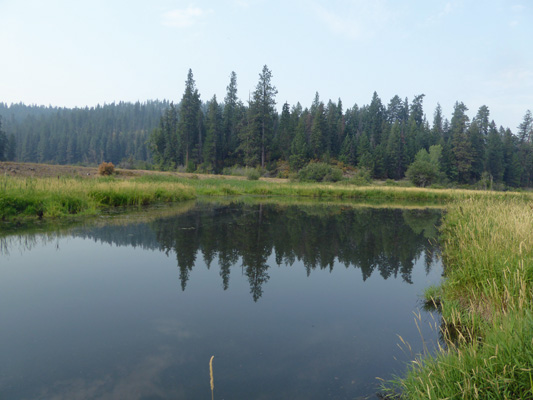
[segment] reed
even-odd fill
[[[148,175],[134,179],[139,182],[177,182],[184,183],[193,187],[198,195],[213,196],[242,195],[277,196],[296,197],[304,197],[314,199],[326,199],[398,201],[453,202],[451,201],[491,197],[504,199],[511,198],[533,199],[533,195],[525,192],[503,192],[479,191],[460,189],[439,189],[377,185],[359,186],[353,185],[346,181],[334,183],[311,183],[291,182],[286,180],[268,181],[263,179],[256,181],[226,178],[189,179],[170,175]]]
[[[213,367],[212,363],[214,358],[214,354],[213,357],[212,355],[209,362],[210,376],[210,385],[212,397],[212,400],[214,399],[214,380],[213,371]]]
[[[429,289],[426,295],[440,305],[442,312],[441,330],[443,345],[436,354],[418,358],[411,364],[406,378],[393,381],[388,389],[392,392],[402,392],[402,398],[417,399],[453,399],[457,398],[480,399],[520,399],[533,398],[533,211],[531,203],[520,197],[508,198],[468,198],[448,205],[442,229],[443,252],[446,278],[441,287]]]
[[[196,194],[193,188],[182,183],[172,183],[168,182],[156,183],[145,183],[132,181],[118,180],[111,178],[86,179],[72,178],[22,178],[0,177],[0,219],[6,219],[16,217],[60,217],[70,215],[91,215],[106,207],[131,206],[142,206],[158,202],[175,202],[195,198]]]

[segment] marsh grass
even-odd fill
[[[251,180],[209,177],[200,179],[195,179],[166,174],[150,174],[129,179],[122,179],[112,176],[93,179],[64,177],[58,178],[16,178],[4,176],[0,178],[0,219],[12,218],[16,216],[59,217],[67,215],[77,215],[96,214],[104,207],[133,206],[141,206],[159,202],[171,202],[194,198],[198,196],[276,196],[318,200],[382,202],[395,203],[401,202],[446,204],[458,200],[491,198],[504,199],[532,199],[531,194],[511,192],[507,193],[450,189],[426,189],[410,187],[390,187],[381,185],[355,186],[346,181],[334,183],[301,183],[284,180]]]
[[[91,215],[106,207],[131,206],[142,206],[158,202],[171,202],[191,199],[196,196],[194,189],[182,183],[173,182],[147,183],[114,179],[114,178],[83,179],[77,178],[14,178],[5,176],[0,178],[0,219],[6,219],[17,217],[58,217],[70,215]]]
[[[440,304],[442,315],[441,333],[443,340],[443,345],[436,354],[416,359],[411,365],[406,378],[392,382],[392,392],[402,392],[402,398],[415,399],[520,399],[533,398],[533,206],[521,197],[494,198],[486,197],[463,200],[448,205],[442,229],[442,239],[446,279],[440,288],[430,288],[425,295],[430,299],[436,296],[435,303]]]
[[[479,191],[460,189],[437,189],[395,186],[373,185],[360,186],[354,185],[347,181],[332,183],[309,183],[284,181],[247,180],[211,178],[194,180],[170,175],[148,175],[134,179],[135,181],[147,183],[156,182],[181,182],[194,187],[198,195],[215,196],[238,195],[281,196],[294,197],[303,197],[315,199],[328,199],[398,201],[448,202],[473,198],[516,198],[533,199],[532,195],[527,193]]]

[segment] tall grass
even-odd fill
[[[442,330],[444,345],[436,355],[418,359],[412,364],[406,378],[392,383],[392,390],[403,392],[403,397],[410,399],[520,399],[533,398],[533,206],[522,198],[492,198],[486,197],[455,202],[449,205],[443,224],[442,235],[446,280],[438,290],[431,289],[432,295],[438,295],[443,317]]]
[[[360,199],[364,200],[421,201],[448,202],[460,199],[493,197],[500,198],[525,198],[532,199],[531,194],[514,192],[500,192],[478,191],[458,189],[434,189],[424,188],[379,186],[375,185],[361,186],[352,185],[348,182],[328,183],[304,183],[284,181],[280,182],[270,182],[263,180],[254,181],[246,180],[212,178],[204,179],[189,179],[168,175],[148,175],[134,179],[139,182],[151,183],[156,182],[181,182],[194,187],[198,195],[214,196],[239,195],[283,196],[296,197],[305,197],[317,199]]]
[[[237,195],[298,197],[307,199],[380,202],[431,202],[443,204],[460,199],[478,198],[521,199],[532,199],[531,193],[511,193],[442,189],[425,189],[409,187],[357,186],[344,182],[330,184],[320,183],[300,183],[284,181],[276,181],[210,178],[202,179],[184,178],[166,174],[152,174],[126,180],[112,177],[92,179],[74,178],[24,178],[0,177],[0,219],[24,216],[53,217],[78,214],[94,214],[104,207],[129,206],[138,206],[161,202],[179,201],[200,196],[220,196]]]
[[[129,206],[142,206],[157,202],[170,202],[191,199],[196,196],[195,190],[191,187],[182,183],[171,182],[152,183],[118,180],[111,178],[85,179],[67,178],[22,178],[0,177],[0,219],[15,217],[58,217],[68,215],[88,215],[97,213],[99,209],[106,207]]]

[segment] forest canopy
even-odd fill
[[[423,108],[424,93],[409,99],[395,95],[386,104],[375,91],[368,105],[354,105],[345,109],[341,100],[324,102],[317,92],[309,107],[285,103],[278,107],[272,71],[265,65],[259,75],[258,82],[246,104],[238,98],[236,73],[232,71],[223,101],[214,97],[202,102],[192,71],[188,72],[181,101],[175,104],[166,100],[130,103],[124,102],[100,105],[90,108],[63,108],[0,103],[0,160],[65,164],[81,164],[94,165],[107,161],[126,167],[135,167],[220,173],[226,168],[238,166],[256,167],[272,175],[285,177],[312,162],[320,162],[367,171],[375,179],[402,179],[407,175],[424,185],[439,181],[470,184],[485,180],[510,187],[531,187],[533,183],[533,116],[528,109],[515,133],[498,125],[490,117],[489,106],[482,105],[471,119],[466,104],[456,101],[450,120],[444,116],[440,105],[433,111],[429,121]]]

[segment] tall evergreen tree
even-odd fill
[[[533,116],[530,110],[528,110],[524,116],[523,120],[518,127],[518,135],[520,142],[529,142],[533,141]]]
[[[309,116],[309,112],[306,108],[302,113],[295,131],[295,136],[291,144],[291,148],[290,165],[292,170],[298,170],[303,167],[308,160],[308,154],[309,152],[307,143],[306,132],[306,122]]]
[[[326,144],[326,125],[325,110],[324,105],[321,101],[316,108],[313,117],[312,127],[311,131],[310,144],[311,156],[316,159],[319,159],[324,153],[327,149]]]
[[[504,147],[504,161],[505,167],[503,179],[506,185],[513,187],[518,187],[520,184],[520,180],[522,172],[518,155],[518,148],[517,139],[509,129],[505,130],[500,126],[500,133],[503,137]]]
[[[433,123],[431,131],[432,139],[432,143],[439,143],[440,140],[443,136],[443,122],[442,109],[439,103],[437,103],[437,106],[435,110],[434,115]]]
[[[388,123],[392,126],[396,122],[402,122],[404,119],[404,108],[403,103],[401,99],[398,95],[395,95],[390,101],[387,107],[386,115]]]
[[[209,103],[206,119],[206,135],[203,150],[203,158],[204,162],[209,168],[211,170],[216,172],[220,170],[222,165],[222,143],[224,135],[223,133],[222,116],[221,110],[215,95],[212,99]]]
[[[257,141],[259,145],[261,167],[265,167],[268,146],[273,134],[275,118],[275,97],[277,90],[271,81],[273,75],[265,64],[262,71],[259,75],[259,81],[253,94],[250,104],[250,124],[249,129],[251,129],[250,135],[259,137]]]
[[[227,88],[227,93],[224,99],[223,121],[224,129],[224,133],[223,140],[221,144],[223,158],[235,162],[234,156],[238,146],[238,127],[241,122],[243,104],[238,100],[237,93],[237,80],[236,73],[232,71],[230,78],[230,82]]]
[[[383,128],[383,124],[385,116],[385,111],[383,106],[381,100],[376,92],[374,92],[371,102],[367,110],[365,121],[365,125],[364,129],[367,133],[367,134],[372,146],[374,147],[381,143],[381,139]]]
[[[451,122],[452,147],[453,161],[455,169],[457,172],[457,178],[460,183],[467,183],[471,181],[472,177],[472,168],[473,156],[472,145],[467,135],[469,119],[465,112],[469,109],[462,103],[456,102]]]
[[[0,116],[0,161],[4,161],[5,160],[7,155],[8,141],[7,137],[5,133],[2,128],[2,120]]]
[[[283,160],[288,161],[291,153],[291,144],[294,137],[294,131],[295,127],[293,124],[293,120],[291,117],[290,106],[286,101],[282,108],[282,112],[280,117],[278,137],[278,145],[280,150],[281,156]]]
[[[405,139],[402,135],[400,122],[397,118],[392,126],[387,145],[387,176],[393,179],[399,179],[403,178],[408,165]]]
[[[15,161],[16,159],[16,148],[17,144],[15,136],[12,132],[8,138],[7,147],[5,156],[6,160],[11,161]]]
[[[189,163],[192,152],[198,142],[199,136],[199,128],[200,118],[199,114],[201,113],[200,104],[200,96],[196,88],[192,70],[189,69],[185,86],[185,90],[179,108],[179,119],[177,129],[185,165],[188,169],[190,168]],[[192,160],[193,162],[198,160]]]
[[[502,139],[493,120],[489,126],[486,161],[486,169],[492,177],[495,182],[500,182],[503,180],[504,168],[504,151]]]

